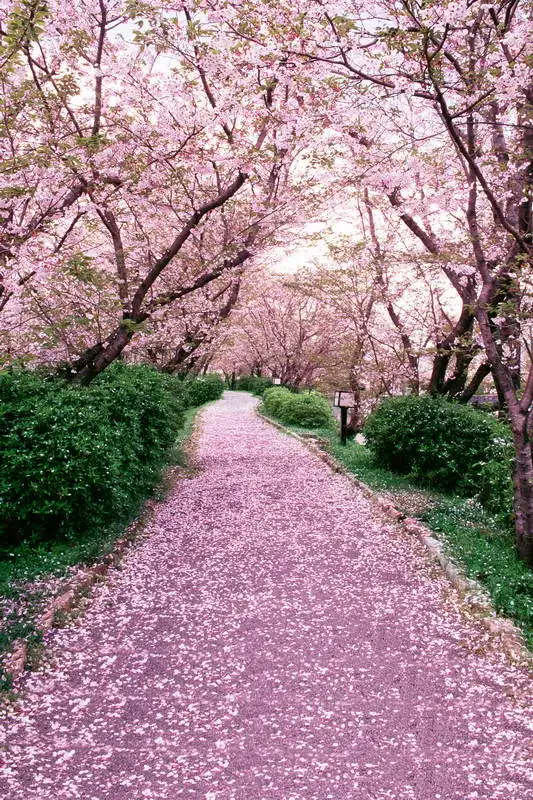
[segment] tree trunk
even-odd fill
[[[458,401],[462,403],[466,403],[475,395],[477,390],[483,381],[491,372],[491,367],[489,362],[485,361],[479,365],[476,371],[463,391],[457,398]]]
[[[533,568],[533,468],[532,445],[528,433],[528,422],[526,413],[515,413],[514,408],[510,415],[515,449],[514,489],[516,540],[518,552],[527,564]]]
[[[355,404],[349,415],[347,429],[350,436],[354,436],[359,433],[362,427],[361,400],[361,394],[360,383],[358,375],[352,375],[350,382],[350,389],[353,391]]]
[[[182,375],[186,375],[194,366],[196,360],[193,355],[203,342],[203,337],[196,338],[193,334],[185,339],[175,351],[173,357],[166,362],[162,367],[162,371],[169,374],[176,373]]]
[[[464,304],[459,318],[454,327],[441,341],[437,342],[437,352],[433,361],[433,367],[429,387],[429,394],[438,395],[447,393],[447,385],[452,388],[456,387],[459,392],[466,382],[469,363],[468,357],[472,348],[472,330],[475,318],[470,308]],[[456,356],[456,372],[452,378],[446,381],[446,374],[454,352]]]
[[[455,368],[451,376],[445,380],[442,393],[450,397],[455,398],[460,397],[465,388],[468,376],[468,370],[476,354],[476,349],[473,345],[468,348],[457,352],[455,358]]]
[[[386,305],[389,316],[399,333],[400,337],[408,363],[408,384],[412,394],[418,396],[420,393],[419,359],[414,350],[410,337],[406,332],[400,319],[392,303],[389,300]],[[384,290],[385,288],[382,277],[379,281]]]
[[[106,342],[88,350],[74,366],[76,372],[72,377],[72,381],[86,385],[90,383],[116,359],[117,359],[129,343],[134,334],[134,330],[123,326],[119,325],[108,338]]]
[[[508,369],[501,358],[498,346],[495,340],[488,309],[488,302],[480,302],[477,312],[477,316],[486,352],[491,364],[494,381],[499,395],[504,398],[513,435],[515,463],[513,475],[516,545],[520,555],[529,566],[533,568],[533,462],[532,445],[529,433],[532,412],[529,407],[524,407],[524,398],[519,399],[514,385],[512,370]],[[485,286],[486,295],[490,297],[490,286]]]

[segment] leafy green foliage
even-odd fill
[[[330,405],[324,396],[314,391],[300,394],[296,394],[283,387],[274,387],[265,391],[263,397],[263,405],[266,412],[277,418],[285,424],[311,428],[328,428],[333,426],[334,420]]]
[[[368,446],[374,455],[378,464],[401,474],[407,474],[419,484],[446,491],[455,491],[463,495],[477,496],[492,510],[510,511],[510,507],[504,508],[503,503],[509,503],[512,496],[512,442],[508,428],[493,418],[470,407],[426,395],[419,397],[396,397],[385,400],[368,418],[364,431]]]
[[[118,363],[105,372],[88,388],[73,386],[60,379],[29,371],[0,372],[0,430],[2,469],[0,475],[0,548],[12,542],[72,539],[100,530],[122,518],[128,518],[156,481],[182,421],[185,393],[177,380],[147,367],[128,367]]]
[[[444,498],[435,506],[424,513],[422,519],[445,540],[447,550],[453,558],[463,565],[467,576],[483,584],[488,591],[497,610],[513,619],[523,630],[529,646],[533,648],[533,573],[518,555],[509,531],[499,525],[497,519],[491,518],[476,501]]]
[[[267,414],[269,414],[280,419],[284,406],[290,401],[292,394],[286,387],[273,387],[266,390],[263,395],[263,401],[262,406]]]
[[[13,6],[4,23],[0,45],[0,56],[2,60],[2,70],[7,72],[14,68],[18,57],[29,44],[38,40],[44,29],[45,21],[49,15],[47,3],[42,0],[21,0]]]
[[[106,143],[106,139],[105,135],[100,134],[97,134],[86,137],[81,136],[77,138],[77,143],[87,148],[88,153],[93,155],[99,151]]]
[[[103,288],[105,282],[102,278],[101,274],[98,269],[93,266],[94,260],[93,258],[81,252],[72,255],[68,260],[64,268],[65,273],[77,279],[83,283],[92,285],[98,288]]]
[[[273,386],[272,380],[269,378],[250,375],[240,377],[237,382],[236,387],[237,390],[247,391],[252,393],[257,396],[262,396],[267,389]]]
[[[480,502],[489,512],[498,516],[510,526],[513,519],[513,484],[511,474],[510,458],[503,461],[492,460],[480,465],[478,472],[465,477],[461,487],[466,493],[477,498]]]
[[[283,410],[283,421],[289,424],[294,424],[302,426],[323,427],[327,427],[334,424],[332,412],[328,402],[323,396],[316,392],[310,392],[303,394],[291,394],[291,398]]]
[[[222,395],[225,387],[223,379],[219,376],[214,374],[209,374],[201,378],[188,378],[182,382],[185,398],[188,406],[196,407],[210,401],[218,400]]]

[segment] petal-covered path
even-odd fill
[[[528,726],[531,698],[526,675],[488,645],[486,630],[463,615],[457,596],[414,538],[384,522],[343,476],[336,475],[299,444],[255,417],[250,396],[230,393],[204,412],[199,450],[202,473],[178,483],[151,523],[151,534],[98,591],[78,626],[56,632],[50,645],[53,665],[26,679],[19,708],[3,721],[1,796],[7,800],[178,800],[531,800],[533,795]]]

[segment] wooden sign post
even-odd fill
[[[356,404],[355,401],[355,393],[352,391],[337,390],[334,394],[334,405],[340,408],[341,418],[341,441],[343,445],[346,445],[347,437],[347,417],[349,408],[354,408]]]

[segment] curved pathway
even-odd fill
[[[299,444],[255,417],[250,396],[230,393],[204,412],[199,450],[203,473],[178,483],[151,523],[151,534],[100,587],[81,624],[55,633],[50,646],[53,665],[25,680],[22,701],[5,722],[0,796],[9,800],[179,800],[526,800],[533,797],[527,727],[530,710],[526,675],[491,648],[486,631],[463,615],[458,598],[416,540],[378,518],[366,499]]]

